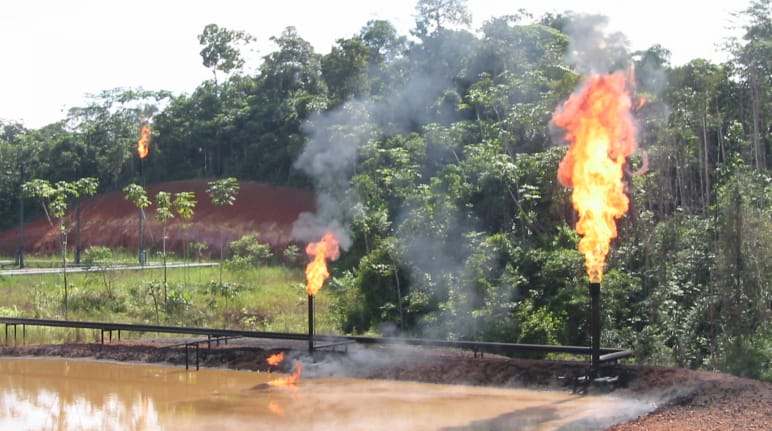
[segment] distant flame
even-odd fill
[[[149,151],[149,147],[151,138],[151,130],[149,124],[143,124],[141,130],[141,136],[137,143],[137,152],[140,159],[144,159],[148,155]]]
[[[293,373],[284,378],[278,379],[268,382],[268,385],[273,386],[291,386],[295,385],[300,378],[302,371],[302,362],[295,361]]]
[[[277,366],[284,360],[285,356],[284,352],[280,352],[270,356],[267,358],[267,362],[269,366]]]
[[[617,236],[616,221],[628,210],[629,200],[624,192],[623,169],[627,158],[636,150],[635,127],[631,113],[632,103],[625,74],[621,72],[606,75],[591,75],[586,81],[580,91],[572,95],[559,110],[553,114],[553,120],[556,125],[565,129],[570,146],[558,169],[558,179],[564,186],[573,188],[571,199],[579,215],[576,230],[582,237],[579,243],[579,249],[584,255],[588,276],[592,282],[601,282],[603,275],[604,262],[609,251],[610,240]]]
[[[314,259],[307,265],[305,272],[307,280],[307,291],[308,295],[315,295],[321,288],[325,280],[329,277],[329,273],[327,269],[326,259],[335,260],[339,257],[339,241],[332,232],[327,232],[318,243],[309,243],[306,248],[306,253]]]

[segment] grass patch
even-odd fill
[[[75,320],[145,324],[153,324],[304,333],[307,329],[307,295],[305,291],[305,276],[302,268],[276,265],[230,267],[226,265],[221,272],[219,266],[203,267],[186,266],[166,268],[168,281],[164,292],[162,268],[154,268],[84,272],[68,272],[68,319]],[[28,275],[0,275],[0,316],[54,319],[64,319],[63,294],[63,277],[61,273]],[[99,331],[49,328],[27,328],[26,341],[92,341],[100,337]],[[330,315],[331,293],[323,290],[315,297],[316,328],[319,333],[338,333],[338,323]],[[129,256],[117,256],[112,263],[127,264]]]

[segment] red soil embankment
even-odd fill
[[[315,196],[313,191],[242,181],[233,206],[215,207],[206,192],[207,180],[183,180],[147,186],[148,196],[153,204],[145,209],[144,234],[144,249],[160,250],[162,245],[162,225],[156,218],[155,196],[160,190],[172,193],[194,192],[197,202],[192,219],[183,222],[178,215],[169,222],[167,232],[167,251],[181,251],[189,242],[204,242],[210,245],[204,254],[214,256],[219,255],[220,247],[247,234],[257,233],[262,243],[268,243],[275,249],[280,249],[293,242],[291,236],[292,224],[301,212],[315,212]],[[81,249],[99,245],[133,251],[138,249],[139,210],[126,199],[123,192],[115,191],[84,200],[81,204],[81,224],[80,235]],[[49,254],[59,249],[57,237],[58,227],[50,225],[44,217],[25,224],[25,253]],[[18,228],[0,232],[0,254],[15,255],[19,244]],[[75,218],[72,211],[68,216],[68,247],[75,248],[76,242]]]

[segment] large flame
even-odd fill
[[[321,288],[325,280],[329,277],[329,273],[327,269],[326,259],[335,260],[339,257],[339,241],[332,232],[326,232],[319,242],[307,244],[306,253],[314,259],[307,265],[305,272],[307,281],[307,293],[312,296],[316,294]]]
[[[148,155],[149,151],[149,147],[151,138],[151,130],[149,124],[143,124],[141,128],[141,136],[137,143],[137,152],[140,159],[144,159]]]
[[[283,378],[273,380],[267,383],[268,385],[273,386],[294,386],[300,378],[302,373],[302,363],[296,360],[294,364],[294,369],[293,373]]]
[[[628,209],[629,199],[624,193],[623,170],[626,159],[636,150],[635,127],[631,112],[632,102],[627,86],[627,77],[622,71],[606,75],[591,75],[577,93],[573,94],[553,116],[553,120],[556,125],[565,129],[570,146],[559,167],[558,178],[562,185],[573,188],[571,198],[579,217],[576,230],[582,236],[578,248],[584,255],[588,276],[593,283],[602,281],[604,263],[609,250],[610,241],[617,236],[616,222]]]

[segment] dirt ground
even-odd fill
[[[311,356],[303,344],[282,345],[274,340],[251,345],[200,345],[200,367],[207,367],[268,371],[267,357],[280,351],[285,352],[286,358],[279,366],[280,371],[289,372],[295,359],[304,362],[303,378],[325,377],[329,376],[402,380],[440,383],[571,391],[558,377],[581,376],[586,369],[586,363],[567,361],[550,361],[515,359],[494,355],[478,355],[465,351],[425,349],[403,346],[348,347],[336,350],[317,350]],[[644,430],[656,431],[667,430],[772,430],[772,384],[722,374],[671,368],[624,365],[607,371],[620,377],[617,386],[593,385],[587,388],[587,393],[605,393],[611,391],[623,396],[644,399],[658,400],[658,407],[652,413],[608,429],[615,431]],[[0,346],[0,356],[52,356],[171,364],[185,366],[185,350],[178,345],[125,341],[121,343],[13,346]],[[188,359],[190,367],[195,367],[195,356],[191,348]]]
[[[312,191],[293,188],[273,186],[247,181],[240,181],[240,189],[233,206],[215,207],[206,192],[207,180],[186,180],[147,186],[148,197],[154,202],[156,194],[160,191],[175,193],[187,191],[194,192],[197,200],[192,219],[184,222],[177,216],[169,222],[167,232],[167,250],[180,252],[188,242],[206,242],[209,246],[202,255],[208,257],[218,257],[220,246],[240,238],[245,234],[258,233],[262,242],[267,243],[279,250],[292,242],[291,234],[292,224],[301,212],[315,212],[315,196]],[[98,245],[134,251],[138,249],[139,210],[125,199],[123,192],[115,191],[84,200],[81,204],[81,227],[80,232],[81,250]],[[27,222],[24,230],[26,254],[52,254],[58,250],[58,230],[43,217]],[[145,209],[145,219],[143,229],[144,244],[147,249],[159,251],[162,245],[162,226],[155,216],[155,204]],[[19,232],[18,227],[0,232],[0,254],[14,256],[19,246]],[[77,240],[73,213],[71,210],[67,222],[70,229],[68,247],[74,249]]]

